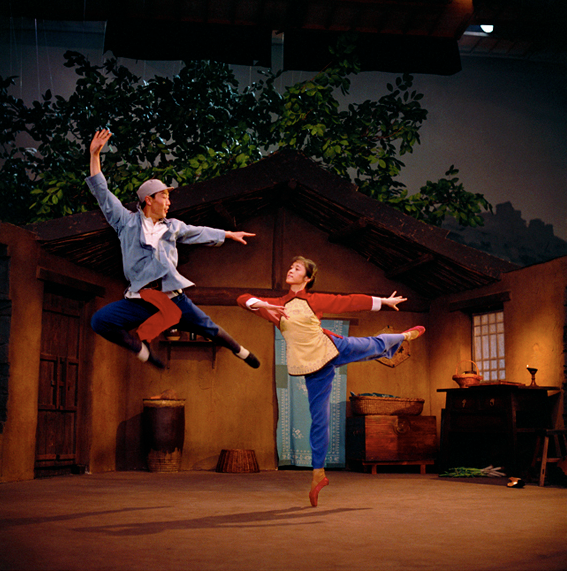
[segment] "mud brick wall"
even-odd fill
[[[9,367],[8,356],[11,315],[11,302],[9,298],[9,266],[10,260],[8,255],[7,246],[0,244],[0,434],[2,433],[7,417],[8,386],[9,372]]]

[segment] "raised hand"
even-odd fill
[[[104,130],[97,131],[93,137],[90,146],[90,154],[99,154],[112,135],[110,131],[106,129],[102,129]]]
[[[104,130],[97,131],[93,137],[90,146],[90,175],[93,176],[101,172],[101,167],[100,154],[103,148],[113,134],[108,129],[102,129]]]

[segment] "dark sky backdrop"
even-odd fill
[[[422,142],[412,154],[401,158],[407,164],[401,179],[413,193],[428,181],[440,179],[451,165],[455,165],[467,191],[483,193],[493,205],[509,201],[526,222],[536,219],[553,226],[554,235],[567,241],[567,85],[565,68],[556,64],[496,57],[462,56],[462,71],[452,76],[416,75],[414,86],[424,94],[423,105],[430,112],[422,130]],[[104,26],[100,23],[39,23],[37,33],[31,25],[23,32],[21,19],[13,22],[2,20],[0,32],[0,76],[19,75],[20,80],[12,92],[29,103],[48,89],[67,97],[72,92],[75,78],[63,65],[63,53],[69,48],[86,54],[93,63],[101,63],[103,58]],[[354,77],[349,102],[380,97],[385,92],[385,85],[397,75],[383,72],[366,72]],[[147,78],[155,74],[170,75],[179,71],[181,62],[140,62],[121,60],[124,64],[133,66],[136,73]],[[255,79],[254,68],[234,66],[241,85]],[[314,73],[295,71],[284,74],[282,84],[308,79]]]

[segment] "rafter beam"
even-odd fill
[[[384,275],[386,278],[391,279],[407,273],[417,268],[432,262],[435,258],[433,254],[427,253],[420,256],[415,260],[392,269]]]
[[[217,203],[214,207],[215,213],[221,218],[225,225],[227,230],[236,231],[236,224],[235,217],[230,214],[230,213],[222,203]]]
[[[345,227],[333,232],[329,235],[329,241],[332,243],[343,243],[351,241],[361,235],[366,229],[368,225],[368,220],[364,218],[359,218]]]

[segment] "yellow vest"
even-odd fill
[[[288,319],[282,317],[280,323],[280,329],[286,342],[287,367],[289,375],[299,376],[315,372],[319,370],[339,353],[334,343],[323,331],[319,320],[305,299],[295,298],[285,304]]]

